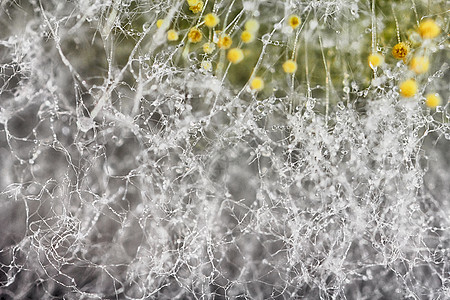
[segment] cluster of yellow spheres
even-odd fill
[[[216,50],[216,45],[219,49],[228,50],[226,57],[229,62],[233,64],[237,64],[244,60],[244,51],[238,47],[230,49],[233,43],[233,39],[229,34],[215,30],[213,41],[209,41],[203,44],[202,48],[204,53],[211,54]],[[431,19],[426,19],[419,23],[417,31],[423,40],[429,40],[438,36],[441,31],[440,27]],[[252,18],[245,22],[244,29],[240,36],[241,42],[245,44],[251,43],[255,41],[260,25],[256,19]],[[417,55],[412,57],[409,63],[409,67],[411,71],[418,75],[426,73],[429,70],[430,62],[428,57],[423,55]],[[408,78],[399,84],[399,90],[402,97],[412,97],[416,95],[418,90],[418,86],[416,80],[412,78]],[[410,48],[409,44],[404,42],[400,42],[392,47],[392,56],[397,59],[402,60],[406,63]],[[380,53],[373,52],[368,57],[368,64],[374,71],[385,62],[384,56]],[[216,13],[212,12],[206,14],[203,18],[203,24],[208,28],[212,29],[220,23],[220,18]],[[197,43],[202,40],[203,34],[197,26],[192,28],[188,31],[187,38],[190,43]],[[261,91],[264,87],[264,81],[260,76],[254,76],[249,83],[249,87],[255,91]],[[283,71],[288,74],[294,74],[297,70],[297,64],[295,60],[289,59],[282,64]],[[435,107],[441,104],[441,99],[437,93],[427,94],[425,104],[430,107]],[[204,3],[200,0],[186,0],[190,10],[194,13],[198,13],[203,10]],[[287,25],[294,29],[298,28],[301,24],[301,18],[297,15],[293,14],[287,17]],[[177,31],[170,28],[167,32],[167,41],[176,41],[180,38]],[[206,70],[211,70],[212,66],[211,61],[208,60],[204,65],[202,62],[202,68]],[[159,19],[156,23],[157,28],[161,28],[167,20]]]
[[[244,53],[242,49],[238,48],[231,48],[233,41],[232,37],[225,32],[215,31],[213,41],[208,41],[202,45],[202,49],[205,54],[212,54],[218,48],[222,50],[228,50],[226,57],[229,62],[233,64],[237,64],[244,60]],[[244,25],[244,29],[240,36],[241,43],[248,44],[255,41],[260,27],[259,21],[253,18],[249,18]],[[212,29],[220,23],[220,17],[214,12],[206,14],[203,18],[203,24],[208,28]],[[196,26],[189,29],[187,36],[188,41],[194,44],[200,42],[203,38],[203,32]],[[250,81],[249,86],[253,91],[261,91],[264,87],[264,79],[258,76],[254,76]],[[203,10],[204,2],[200,0],[186,0],[190,10],[196,14]],[[291,59],[283,63],[282,68],[285,73],[292,74],[297,71],[297,63]],[[294,29],[298,28],[301,24],[301,20],[298,15],[292,14],[287,19],[287,25]],[[177,41],[179,38],[178,32],[172,28],[167,31],[167,41]],[[211,70],[212,64],[208,59],[208,63],[202,64],[202,68],[207,71]],[[156,24],[159,29],[163,26],[165,20],[159,19]]]
[[[245,30],[242,32],[241,37],[241,41],[244,43],[250,43],[254,41],[257,33],[259,29],[259,22],[255,19],[250,19],[245,23],[244,28]]]
[[[438,36],[441,31],[440,27],[436,23],[436,22],[430,19],[425,19],[419,25],[417,31],[424,41],[432,39]],[[430,61],[428,57],[424,55],[416,55],[409,61],[409,67],[411,71],[418,75],[426,73],[429,69],[430,65]],[[399,86],[400,96],[407,98],[414,97],[417,93],[418,89],[418,85],[415,79],[409,78],[400,83]],[[392,50],[392,56],[397,59],[402,60],[406,63],[407,57],[410,51],[410,46],[406,43],[400,42],[394,46]],[[375,70],[378,67],[384,63],[384,56],[379,53],[371,53],[368,57],[368,63],[371,68]],[[433,93],[426,96],[426,105],[433,108],[441,104],[441,99],[438,94]]]
[[[190,10],[194,13],[198,13],[203,9],[203,5],[204,5],[203,1],[199,0],[187,0],[189,7]]]

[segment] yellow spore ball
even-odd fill
[[[157,28],[159,28],[163,25],[164,21],[164,19],[158,19],[156,23]]]
[[[426,96],[426,100],[425,103],[428,107],[433,108],[437,107],[437,106],[441,105],[442,100],[438,93],[431,93],[433,94],[429,94]]]
[[[206,26],[210,28],[212,28],[216,26],[220,21],[219,17],[214,13],[210,13],[206,15],[205,14],[204,21]]]
[[[258,21],[257,20],[252,18],[247,21],[246,22],[244,26],[245,30],[250,32],[252,33],[256,33],[259,29],[260,25]]]
[[[202,33],[196,27],[192,27],[194,28],[191,28],[188,34],[188,38],[191,43],[197,43],[201,41],[202,39]]]
[[[242,42],[246,43],[250,43],[254,41],[255,39],[255,35],[251,32],[246,30],[242,32],[241,37]]]
[[[207,61],[202,61],[201,64],[201,66],[204,71],[208,71],[208,72],[212,70],[212,65],[211,61],[205,60]]]
[[[234,49],[230,49],[227,54],[227,58],[231,63],[236,64],[240,62],[244,59],[244,55],[242,50],[238,48],[232,48]]]
[[[190,6],[189,9],[194,13],[199,13],[203,8],[203,3],[202,1],[198,1],[198,4]]]
[[[288,74],[295,73],[297,69],[297,63],[293,60],[288,60],[283,63],[282,67],[285,73],[290,73]]]
[[[410,67],[412,71],[413,71],[417,74],[422,74],[428,71],[430,63],[429,60],[429,58],[424,56],[415,56],[417,57],[413,57],[410,63]]]
[[[427,20],[424,20],[420,23],[418,28],[418,32],[423,39],[431,39],[436,37],[440,34],[441,30],[439,26],[436,24],[434,20],[430,19],[425,19]]]
[[[400,42],[393,47],[392,51],[392,55],[397,59],[402,59],[406,57],[409,51],[409,46],[406,44],[402,42]]]
[[[384,56],[379,53],[371,53],[368,58],[368,62],[369,66],[373,69],[383,64],[384,60]]]
[[[294,29],[296,29],[301,23],[300,17],[297,15],[293,15],[289,16],[287,21],[289,26],[293,28]]]
[[[400,89],[400,94],[404,97],[412,97],[417,93],[417,89],[418,89],[416,81],[413,79],[409,79],[400,83],[399,87]]]
[[[253,90],[257,91],[261,91],[264,87],[264,82],[262,78],[257,76],[258,77],[254,77],[250,83],[250,88]]]
[[[217,43],[218,47],[222,49],[229,49],[231,47],[232,43],[232,38],[227,34],[222,34],[219,39]]]
[[[168,30],[167,35],[168,42],[169,41],[177,41],[179,37],[177,32],[175,30],[171,29],[172,30]]]
[[[215,44],[213,43],[208,42],[204,44],[203,45],[203,51],[207,54],[211,54],[215,49]]]
[[[201,0],[187,0],[188,5],[190,6],[194,6],[199,4],[200,1],[201,3]]]

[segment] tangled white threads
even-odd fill
[[[421,103],[425,89],[438,89],[444,100],[450,91],[443,89],[449,65],[443,63],[445,38],[413,49],[434,54],[431,72],[416,78],[419,85],[415,100],[402,101],[397,83],[410,71],[406,62],[387,59],[373,71],[367,63],[372,19],[384,26],[373,14],[371,7],[359,1],[124,1],[43,1],[1,2],[0,68],[0,297],[15,299],[207,299],[217,297],[235,299],[357,299],[365,297],[401,299],[448,298],[450,281],[449,191],[449,104],[444,102],[432,109]],[[203,43],[216,43],[227,33],[240,58],[231,60],[225,45],[203,52]],[[203,29],[203,14],[213,11],[221,22]],[[257,38],[245,45],[239,41],[244,29]],[[295,67],[283,72],[283,62],[293,60]],[[176,30],[178,39],[166,39],[168,29]],[[292,15],[296,15],[295,27],[289,27],[285,21]],[[195,40],[189,38],[190,28],[200,28]],[[260,80],[257,89],[249,86],[253,78]],[[387,56],[387,49],[374,48]]]

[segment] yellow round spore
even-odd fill
[[[285,61],[282,66],[283,69],[285,73],[287,73],[291,74],[296,72],[297,68],[297,63],[293,60],[290,59],[290,60]]]
[[[201,66],[204,71],[208,71],[208,72],[212,70],[212,65],[211,61],[207,60],[201,62]]]
[[[227,34],[222,34],[219,39],[217,43],[218,47],[222,49],[229,49],[231,47],[232,43],[232,38]]]
[[[384,56],[379,53],[371,53],[368,58],[368,62],[369,66],[373,69],[383,64],[384,60]]]
[[[203,51],[207,54],[211,54],[215,49],[215,44],[210,42],[206,42],[208,43],[203,44]]]
[[[294,29],[296,29],[301,23],[300,17],[297,15],[292,15],[288,17],[288,25]]]
[[[429,63],[429,58],[425,56],[415,56],[417,57],[413,57],[410,63],[410,67],[412,71],[413,71],[417,74],[422,74],[427,72],[429,68],[430,62]]]
[[[402,59],[406,57],[409,51],[409,47],[406,43],[400,42],[393,47],[392,51],[392,55],[397,59]]]
[[[156,23],[157,28],[159,28],[163,25],[164,21],[164,19],[158,19]]]
[[[425,103],[428,107],[433,108],[437,107],[437,106],[441,105],[441,102],[442,100],[438,93],[431,93],[426,96],[426,100]]]
[[[199,13],[203,8],[203,1],[194,1],[198,3],[195,5],[190,5],[189,9],[194,13]]]
[[[255,33],[259,30],[260,25],[258,21],[257,20],[252,18],[247,21],[246,22],[244,26],[245,30],[250,32]]]
[[[246,30],[242,32],[241,37],[242,42],[246,43],[250,43],[254,41],[255,39],[255,35],[251,32]]]
[[[174,41],[178,40],[179,37],[178,34],[175,30],[172,29],[167,32],[167,37],[168,41]]]
[[[188,34],[188,38],[191,43],[197,43],[201,41],[202,39],[202,34],[200,30],[199,31],[196,27],[192,27],[194,28],[191,28]]]
[[[261,91],[264,87],[264,82],[262,78],[257,76],[258,77],[254,77],[250,83],[250,88],[253,90],[257,91]]]
[[[240,62],[244,59],[244,55],[242,50],[238,48],[232,48],[234,49],[230,49],[227,54],[227,58],[231,63],[236,64]]]
[[[399,87],[400,89],[400,94],[404,97],[413,97],[417,92],[418,87],[416,81],[413,79],[409,79],[400,83]]]
[[[427,20],[424,20],[420,23],[418,28],[418,32],[423,39],[431,39],[436,37],[440,34],[441,30],[439,26],[436,24],[434,20],[430,19],[425,19]]]
[[[214,13],[210,13],[206,15],[205,14],[204,21],[206,26],[210,28],[212,28],[216,26],[220,21],[219,17]]]

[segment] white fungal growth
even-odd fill
[[[449,29],[444,0],[420,1],[394,1],[323,0],[313,1],[88,0],[0,1],[0,299],[424,299],[449,299],[450,227],[449,88],[446,40]],[[427,70],[416,75],[411,68],[410,57],[397,61],[390,53],[398,42],[393,10],[398,18],[400,42],[408,44],[412,55],[428,58]],[[400,84],[409,78],[416,88],[410,98],[401,97]],[[430,22],[426,42],[416,29],[425,16]],[[217,15],[218,25],[205,26],[205,14]],[[382,58],[374,69],[368,59],[375,52]],[[242,43],[241,36],[245,30],[252,34],[251,43]],[[239,62],[227,58],[231,49],[239,52]],[[169,29],[178,34],[178,39],[167,39]],[[229,37],[221,48],[216,44],[225,36]],[[195,28],[195,40],[187,35]],[[289,27],[289,16],[297,18]]]

